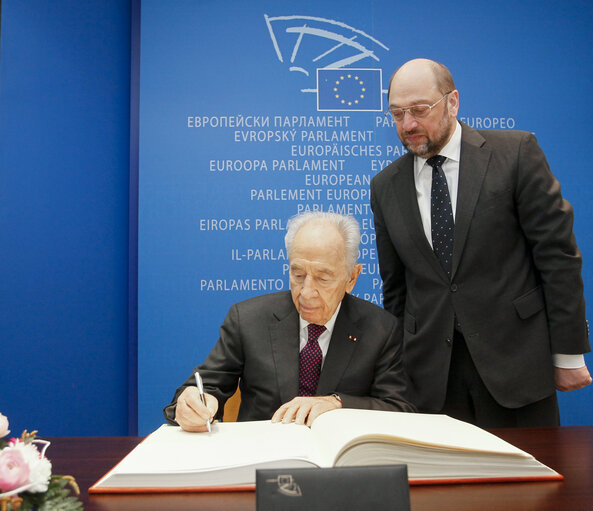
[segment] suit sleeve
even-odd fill
[[[195,385],[194,372],[199,371],[203,381],[205,391],[218,399],[219,406],[216,419],[221,420],[224,410],[224,405],[228,398],[236,391],[240,375],[242,374],[244,358],[240,338],[237,305],[232,306],[220,329],[220,338],[202,365],[195,367],[188,379],[177,389],[170,404],[164,408],[164,414],[167,421],[172,424],[177,425],[174,419],[177,399],[186,387]]]
[[[377,185],[376,180],[371,181],[371,206],[374,216],[374,224],[376,237],[376,241],[380,272],[382,280],[383,302],[384,308],[399,318],[403,318],[405,302],[406,290],[405,268],[394,247],[386,227],[383,215],[382,201],[379,193],[376,189]]]
[[[553,175],[543,152],[532,134],[525,133],[519,147],[517,187],[515,191],[515,201],[522,229],[531,247],[534,264],[539,273],[544,293],[551,341],[552,353],[579,354],[590,351],[585,316],[584,288],[581,273],[582,260],[573,232],[573,210],[570,204],[562,197],[559,183]]]

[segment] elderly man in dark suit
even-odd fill
[[[289,221],[285,240],[289,261],[290,291],[256,297],[234,305],[230,310],[220,329],[220,338],[202,366],[196,367],[204,382],[206,406],[202,404],[192,375],[176,392],[172,402],[164,409],[166,419],[188,431],[206,431],[206,420],[221,417],[225,402],[240,384],[241,398],[238,420],[271,420],[310,425],[321,413],[341,407],[404,411],[415,411],[406,399],[407,383],[401,360],[401,326],[395,317],[375,305],[350,295],[361,270],[357,261],[360,233],[357,221],[352,217],[320,212],[296,216]]]
[[[442,412],[484,427],[557,425],[559,420],[555,388],[565,391],[580,388],[592,382],[582,354],[589,351],[580,256],[572,230],[573,210],[560,194],[560,187],[533,135],[525,132],[475,130],[456,120],[460,98],[447,67],[427,59],[415,59],[401,66],[392,77],[389,88],[389,107],[400,139],[409,151],[373,178],[371,185],[371,204],[373,208],[385,307],[404,323],[404,365],[411,379],[412,402],[423,412]]]

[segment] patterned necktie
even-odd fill
[[[431,202],[431,230],[433,249],[441,265],[450,277],[451,275],[452,262],[454,238],[454,222],[450,197],[446,179],[442,167],[446,157],[440,155],[429,158],[426,162],[433,168],[432,175]]]
[[[315,396],[320,374],[322,362],[322,352],[318,342],[318,338],[326,329],[324,325],[308,324],[308,341],[304,348],[300,351],[299,380],[299,396]]]

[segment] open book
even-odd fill
[[[497,437],[475,426],[443,415],[421,414],[351,409],[340,409],[328,412],[318,417],[311,427],[262,421],[213,424],[212,433],[188,433],[175,426],[163,425],[149,436],[90,489],[90,493],[121,492],[224,490],[255,488],[255,469],[396,464],[407,464],[410,482],[421,484],[457,482],[540,480],[562,479],[561,475],[539,462],[532,456]]]

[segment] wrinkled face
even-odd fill
[[[433,108],[425,118],[415,118],[407,111],[403,119],[395,124],[399,138],[407,149],[414,154],[426,158],[436,155],[449,140],[455,128],[455,121],[458,109],[458,92],[455,90]],[[431,71],[418,65],[413,65],[402,69],[394,76],[391,86],[389,97],[389,108],[403,108],[419,104],[434,105],[447,91],[441,91],[437,88],[436,81]]]
[[[347,267],[345,256],[345,245],[342,236],[334,226],[324,221],[311,221],[300,228],[296,235],[289,254],[290,266],[289,274],[292,299],[299,314],[308,322],[323,325],[331,318],[345,294],[351,292],[355,284],[361,268],[358,264],[351,271]]]

